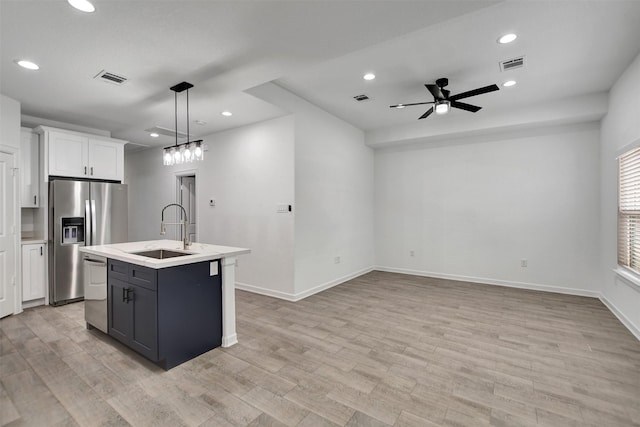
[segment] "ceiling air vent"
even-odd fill
[[[524,66],[524,56],[514,58],[500,62],[500,67],[501,71],[508,71],[514,69],[520,68]]]
[[[98,79],[102,81],[114,84],[116,84],[120,85],[124,83],[129,79],[126,77],[102,70],[102,71],[97,74],[94,78]]]
[[[356,101],[360,102],[365,101],[370,99],[367,95],[363,94],[361,94],[353,97]]]

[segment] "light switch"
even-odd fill
[[[216,200],[214,199],[210,199],[209,201],[209,205],[210,207],[214,207],[216,203]]]

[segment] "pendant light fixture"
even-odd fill
[[[195,86],[187,82],[182,82],[170,88],[174,92],[175,114],[175,146],[164,148],[163,155],[163,163],[168,166],[176,164],[181,164],[187,162],[192,162],[198,160],[203,160],[204,156],[202,146],[202,140],[189,141],[189,89]],[[187,141],[178,145],[178,106],[177,95],[186,90],[186,118],[187,128],[186,137]]]

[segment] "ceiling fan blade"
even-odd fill
[[[391,105],[390,108],[401,108],[409,106],[421,105],[428,104],[433,104],[434,102],[432,101],[430,102],[423,102],[417,103],[401,104]]]
[[[425,84],[425,86],[434,97],[435,99],[440,100],[445,99],[443,94],[438,86],[433,84]]]
[[[475,112],[479,111],[482,107],[475,106],[470,104],[455,101],[451,101],[450,104],[451,107],[457,108],[475,113]]]
[[[451,96],[448,100],[453,101],[474,96],[499,90],[499,87],[494,84],[492,85],[486,86]]]
[[[418,118],[419,119],[423,119],[429,116],[433,111],[433,107],[430,108],[430,109],[426,111],[423,115]]]

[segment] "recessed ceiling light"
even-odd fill
[[[232,116],[232,113],[228,111],[225,111],[221,112],[221,116],[222,115],[226,117]]]
[[[155,132],[153,132],[149,134],[149,136],[155,138],[159,137],[159,134]]]
[[[513,42],[517,37],[517,35],[513,33],[509,33],[502,36],[498,39],[498,43],[503,44],[505,44]]]
[[[375,79],[376,75],[372,73],[368,73],[363,76],[364,81],[365,80],[369,80],[368,81]]]
[[[75,8],[83,12],[85,12],[90,13],[95,11],[95,8],[92,3],[87,0],[67,0],[70,5]]]
[[[510,80],[505,82],[501,85],[504,87],[510,87],[516,85],[517,82],[514,80]]]
[[[194,123],[198,125],[203,126],[207,124],[208,123],[202,120],[194,120]]]
[[[18,65],[26,69],[33,70],[39,70],[40,68],[38,65],[33,62],[26,60],[15,60],[14,62]]]
[[[395,108],[400,109],[405,108],[405,105],[401,104],[397,104],[399,105],[395,106]]]

